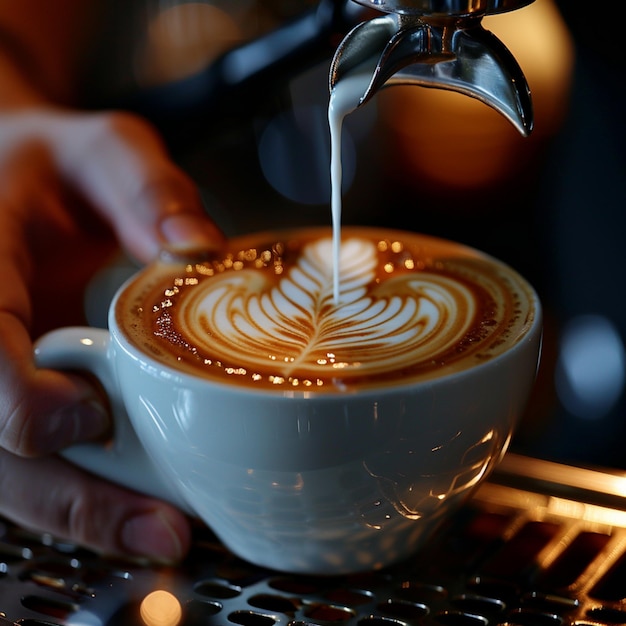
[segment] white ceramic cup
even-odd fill
[[[35,350],[38,367],[86,370],[98,376],[111,400],[115,421],[115,437],[109,445],[87,444],[68,449],[64,456],[87,470],[137,490],[165,499],[203,520],[234,553],[255,564],[289,572],[336,574],[379,568],[402,559],[422,545],[446,515],[457,508],[503,456],[534,383],[541,342],[541,312],[539,302],[529,286],[535,314],[524,337],[504,353],[470,369],[446,377],[349,393],[257,391],[203,379],[164,365],[129,343],[116,323],[114,298],[109,311],[109,330],[74,328],[56,330],[40,339]]]

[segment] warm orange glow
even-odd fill
[[[225,11],[208,3],[196,2],[184,2],[169,7],[159,12],[150,23],[144,47],[138,59],[138,73],[141,81],[148,84],[157,84],[179,79],[193,74],[206,66],[219,55],[239,43],[243,36],[239,27],[233,18]]]
[[[178,626],[182,617],[182,609],[180,603],[175,596],[168,592],[163,590],[157,590],[146,596],[142,602],[140,608],[140,616],[146,626]]]
[[[530,162],[536,149],[544,139],[557,133],[567,108],[574,54],[571,37],[553,0],[536,0],[533,4],[519,10],[483,19],[484,26],[498,36],[511,51],[524,71],[531,89],[535,112],[535,128],[529,140],[521,137],[508,121],[486,105],[458,93],[413,87],[395,87],[384,90],[378,95],[382,122],[388,126],[386,132],[392,152],[406,179],[426,180],[436,185],[464,189],[486,187],[508,179]]]

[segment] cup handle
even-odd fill
[[[104,443],[89,443],[74,445],[62,451],[62,456],[77,465],[99,476],[142,493],[170,502],[187,513],[191,513],[189,506],[184,502],[151,459],[140,442],[127,415],[114,371],[114,362],[109,355],[110,335],[107,330],[85,327],[69,327],[52,331],[39,339],[35,344],[34,353],[36,365],[40,368],[81,370],[91,373],[99,380],[108,396],[113,416],[114,434],[112,441]]]

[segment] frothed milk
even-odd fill
[[[330,95],[328,110],[328,119],[330,132],[331,148],[330,176],[331,180],[331,212],[333,227],[333,255],[334,265],[333,280],[334,298],[337,303],[341,296],[341,286],[339,276],[339,259],[341,236],[342,196],[342,130],[345,117],[357,108],[370,82],[377,63],[377,58],[372,57],[357,66],[335,85]]]
[[[471,367],[509,349],[526,332],[535,315],[528,287],[513,270],[466,247],[434,238],[389,230],[343,227],[340,251],[341,300],[335,304],[333,289],[333,237],[330,229],[306,229],[232,239],[228,253],[210,261],[177,266],[163,262],[135,280],[119,299],[116,312],[117,322],[132,342],[165,364],[204,377],[250,388],[334,392],[428,379]]]

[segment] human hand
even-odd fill
[[[142,556],[168,561],[182,558],[190,543],[187,518],[171,506],[96,479],[53,454],[74,443],[104,436],[111,426],[105,404],[97,389],[81,376],[34,368],[32,340],[49,328],[82,322],[82,291],[90,276],[110,259],[118,242],[139,261],[150,261],[162,246],[219,246],[223,236],[204,214],[193,182],[170,161],[156,133],[143,121],[124,113],[75,113],[52,109],[31,109],[0,113],[0,274],[3,284],[0,294],[0,514],[27,527],[48,532],[107,553]]]

